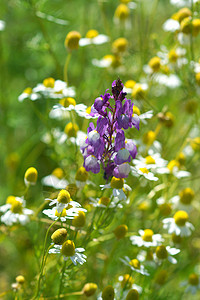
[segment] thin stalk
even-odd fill
[[[63,77],[64,75],[64,80],[68,85],[68,68],[69,62],[71,58],[71,52],[69,52],[66,58],[65,64],[64,67],[64,72]]]

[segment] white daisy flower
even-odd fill
[[[150,229],[146,229],[144,230],[139,230],[139,232],[140,236],[131,236],[130,239],[133,245],[138,245],[136,246],[141,247],[143,246],[148,248],[149,247],[155,247],[159,245],[164,241],[161,235],[159,234],[154,234],[154,232]]]
[[[167,218],[162,221],[163,223],[163,228],[168,230],[169,235],[170,234],[174,233],[178,236],[190,236],[193,230],[194,230],[194,226],[190,223],[188,221],[189,217],[186,211],[177,211],[173,217],[174,218]]]
[[[157,169],[157,173],[160,174],[172,174],[179,179],[181,178],[188,177],[192,174],[191,173],[187,171],[181,170],[180,169],[180,165],[177,160],[172,160],[168,163],[167,167],[164,167]]]
[[[87,257],[82,252],[86,251],[85,250],[84,248],[75,248],[75,245],[73,241],[69,240],[66,241],[62,244],[64,245],[54,245],[54,247],[49,250],[49,254],[62,254],[65,261],[68,260],[69,257],[75,266],[78,263],[82,265],[85,262]]]
[[[34,213],[32,210],[25,208],[25,200],[22,200],[24,199],[18,197],[10,196],[7,200],[7,204],[0,207],[0,212],[1,212],[5,213],[1,216],[1,222],[5,223],[6,225],[10,226],[16,223],[20,223],[20,224],[24,225],[30,221],[29,216],[33,214]]]
[[[49,175],[42,178],[42,184],[46,186],[52,187],[56,189],[65,189],[68,184],[68,181],[64,178],[65,176],[63,170],[61,168],[57,168],[53,170],[52,174]]]
[[[156,176],[145,167],[143,168],[141,168],[136,165],[135,167],[131,166],[131,174],[136,177],[139,177],[140,175],[151,181],[156,181],[159,179]]]
[[[63,209],[75,208],[79,208],[82,206],[77,202],[72,200],[69,192],[68,191],[63,189],[63,190],[60,191],[57,198],[52,200],[53,199],[46,198],[45,200],[51,201],[49,205],[51,206],[56,204],[56,208],[59,214],[60,213],[61,213]]]
[[[81,38],[79,41],[79,46],[84,47],[82,46],[92,45],[90,44],[100,45],[105,43],[109,41],[111,39],[106,35],[97,33],[99,32],[93,29],[88,31],[85,38]]]
[[[153,255],[153,251],[152,251],[148,249],[149,250],[142,250],[138,253],[137,258],[139,261],[145,263],[145,265],[147,265],[155,268],[156,267],[156,263],[155,263]]]
[[[188,280],[181,282],[180,286],[186,286],[185,293],[189,293],[193,294],[193,295],[197,293],[200,288],[200,278],[196,273],[192,273],[191,275],[190,273]]]
[[[144,267],[140,262],[138,259],[134,259],[130,260],[131,259],[127,256],[125,256],[124,259],[120,259],[124,264],[130,267],[132,271],[134,271],[143,275],[149,276],[150,274],[146,271]]]
[[[114,60],[114,56],[112,55],[107,55],[105,56],[101,59],[100,60],[96,59],[92,59],[92,64],[97,67],[102,68],[106,68],[111,67],[112,64]]]
[[[168,74],[170,75],[164,74],[155,74],[154,78],[153,78],[155,82],[156,82],[161,85],[163,85],[171,89],[173,89],[179,87],[181,85],[181,81],[179,77],[177,75],[173,74]]]
[[[172,248],[169,246],[165,247],[164,245],[159,245],[161,246],[157,246],[154,256],[155,261],[160,264],[161,263],[166,259],[168,259],[169,262],[176,265],[177,261],[172,255],[175,255],[179,253],[180,251],[180,249]]]
[[[167,161],[162,158],[161,157],[160,153],[155,153],[155,154],[151,151],[149,151],[149,155],[144,158],[141,156],[140,156],[136,159],[133,160],[133,163],[139,168],[144,168],[151,169],[155,172],[156,172],[158,168],[165,167],[167,165]]]
[[[57,220],[59,219],[63,222],[64,222],[68,219],[74,219],[75,216],[78,216],[80,210],[85,212],[88,210],[78,207],[73,207],[66,209],[64,208],[61,213],[58,213],[58,211],[56,207],[51,208],[53,209],[46,209],[42,211],[43,213],[44,214],[53,220]]]
[[[180,29],[180,23],[176,20],[172,19],[168,19],[163,25],[163,27],[162,27],[164,31],[170,32],[174,32]]]

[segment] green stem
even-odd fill
[[[61,275],[59,288],[58,293],[58,299],[60,299],[60,295],[62,290],[62,284],[64,276],[64,274],[66,267],[66,261],[64,261],[64,262]]]
[[[64,75],[63,73],[64,77],[64,81],[68,84],[68,73],[67,75],[68,71],[68,67],[71,56],[71,52],[69,52],[66,58],[65,64],[64,67]]]

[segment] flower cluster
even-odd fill
[[[87,138],[81,146],[81,150],[84,158],[84,166],[87,171],[91,171],[94,173],[100,173],[100,165],[102,165],[104,172],[104,178],[107,180],[113,176],[117,178],[124,178],[128,177],[130,170],[129,162],[136,157],[137,151],[136,145],[134,143],[130,138],[126,140],[124,130],[134,127],[139,131],[139,117],[135,114],[133,114],[133,104],[130,99],[126,99],[126,92],[123,91],[123,84],[119,78],[112,83],[112,95],[106,91],[106,93],[95,99],[95,101],[91,109],[90,115],[94,116],[98,116],[96,128],[93,123],[90,123],[87,132]],[[113,101],[115,105],[112,105]]]

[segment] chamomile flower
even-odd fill
[[[158,245],[155,251],[154,258],[156,262],[160,264],[161,263],[166,259],[173,264],[176,264],[177,262],[177,260],[173,257],[170,255],[175,255],[179,253],[180,251],[180,249],[172,248],[169,246],[160,245],[159,247]]]
[[[192,174],[191,173],[187,171],[179,169],[181,168],[181,167],[180,163],[176,160],[172,160],[168,163],[167,167],[164,167],[157,169],[157,173],[162,174],[172,174],[179,179],[181,178],[188,177]]]
[[[107,54],[109,55],[105,55],[102,59],[98,60],[99,59],[93,59],[92,62],[93,65],[100,68],[104,68],[119,69],[119,68],[121,64],[121,60],[119,56],[111,54]]]
[[[186,286],[185,293],[189,293],[193,294],[193,295],[197,293],[200,288],[200,278],[196,273],[192,273],[191,275],[190,273],[188,280],[181,282],[180,286]]]
[[[90,202],[92,205],[92,206],[96,207],[100,207],[104,208],[108,207],[110,208],[114,206],[112,204],[110,198],[103,196],[100,198],[93,199],[95,198],[90,198]]]
[[[130,260],[131,259],[127,256],[125,256],[124,259],[120,259],[124,264],[130,267],[132,271],[134,271],[143,275],[149,276],[150,274],[146,271],[144,267],[140,262],[138,259],[134,259]]]
[[[180,23],[176,20],[171,18],[167,20],[166,20],[163,25],[163,27],[162,27],[164,31],[169,32],[175,32],[179,30],[180,28]]]
[[[120,296],[121,289],[125,289],[124,293],[123,294],[124,298],[126,297],[130,289],[135,289],[140,293],[142,293],[142,288],[136,284],[135,285],[133,277],[129,274],[125,274],[125,275],[122,276],[122,275],[118,277],[118,278],[120,285],[118,284],[116,284],[116,297],[118,294],[119,298]]]
[[[105,43],[109,41],[110,39],[107,35],[101,34],[99,34],[97,30],[92,29],[90,30],[86,33],[86,37],[85,38],[81,38],[79,41],[79,46],[85,46],[93,44],[96,45],[100,45]]]
[[[42,183],[43,185],[52,187],[56,189],[64,189],[68,185],[68,181],[64,178],[65,176],[63,170],[61,168],[57,168],[53,170],[52,174],[49,175],[42,178]]]
[[[113,176],[111,182],[108,184],[104,185],[100,185],[101,189],[103,190],[108,188],[112,188],[113,190],[113,191],[112,195],[119,200],[126,200],[127,198],[126,194],[124,193],[127,191],[131,191],[131,187],[124,183],[124,179],[122,178],[117,178]]]
[[[161,235],[159,234],[154,234],[154,232],[150,229],[147,229],[143,230],[139,230],[139,232],[140,236],[131,236],[130,239],[133,245],[137,245],[139,247],[147,247],[147,248],[151,247],[155,247],[159,245],[164,241]]]
[[[53,220],[57,220],[59,219],[63,222],[67,221],[65,220],[68,219],[73,219],[78,215],[80,211],[87,211],[86,209],[79,207],[72,207],[67,209],[63,208],[62,212],[58,212],[57,208],[55,207],[51,208],[53,209],[47,209],[43,210],[43,214],[44,214],[49,217],[49,218]]]
[[[5,223],[6,225],[10,226],[16,223],[20,223],[20,224],[24,225],[29,222],[29,216],[33,214],[33,211],[29,209],[25,208],[25,202],[22,198],[11,196],[7,198],[7,204],[0,207],[0,212],[1,212],[5,213],[1,216],[1,222]]]
[[[151,151],[148,153],[151,155],[146,156],[145,158],[141,156],[140,156],[136,159],[133,160],[133,162],[137,167],[142,168],[152,169],[155,173],[158,168],[165,167],[167,165],[167,161],[162,158],[161,157],[160,153],[155,153],[155,154]],[[150,154],[152,153],[152,155]]]
[[[168,230],[169,235],[170,234],[174,233],[179,236],[190,236],[193,230],[194,230],[194,226],[190,223],[188,221],[189,217],[186,211],[177,211],[173,217],[174,218],[167,218],[162,221],[163,223],[163,228]]]
[[[55,245],[49,250],[49,254],[62,254],[65,261],[68,260],[69,257],[75,266],[78,263],[82,265],[85,262],[87,257],[82,252],[86,251],[85,250],[84,248],[75,248],[75,245],[73,241],[71,240],[67,240],[61,245]]]
[[[45,200],[51,201],[49,205],[51,206],[56,204],[56,208],[59,214],[60,213],[61,213],[63,209],[75,208],[79,208],[82,206],[77,202],[72,200],[70,194],[67,190],[61,190],[59,193],[57,198],[52,200],[53,199],[46,198]]]
[[[131,166],[131,174],[136,177],[137,177],[141,176],[146,178],[148,180],[153,181],[157,181],[158,179],[158,177],[154,176],[155,175],[151,172],[145,167],[141,167],[141,168],[136,165],[137,166],[132,167],[134,166]]]
[[[191,203],[195,195],[194,191],[190,188],[185,188],[178,193],[180,194],[173,197],[169,200],[174,206],[175,208],[179,208],[181,210],[185,210],[183,211],[189,212],[193,209],[193,205],[192,207]]]

